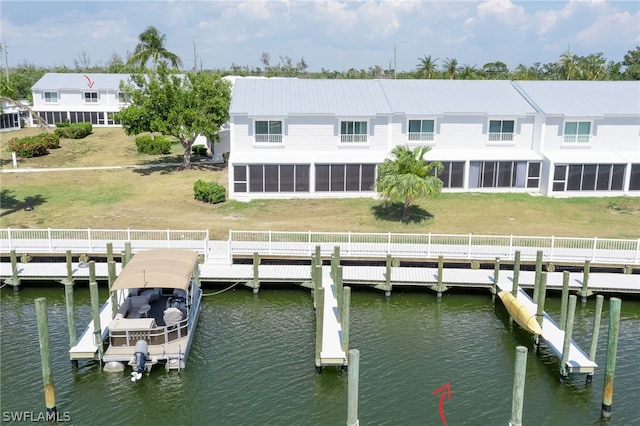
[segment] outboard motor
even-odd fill
[[[133,363],[133,370],[131,380],[133,383],[141,379],[143,373],[145,372],[148,352],[148,346],[146,341],[142,340],[138,340],[136,343],[135,348]]]

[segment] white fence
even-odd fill
[[[640,239],[569,238],[565,237],[513,236],[433,234],[363,233],[293,232],[258,231],[230,231],[229,242],[229,252],[231,256],[243,254],[247,255],[255,252],[273,255],[299,255],[310,256],[315,250],[315,246],[320,246],[322,255],[328,255],[333,252],[335,246],[339,246],[341,257],[381,258],[389,254],[395,257],[412,258],[435,258],[441,255],[450,259],[464,259],[493,260],[497,257],[504,259],[513,259],[516,251],[520,251],[522,261],[536,260],[537,250],[543,250],[543,261],[592,262],[627,265],[640,263]]]
[[[140,230],[76,229],[17,229],[8,228],[0,230],[0,252],[4,253],[14,250],[18,253],[63,253],[69,250],[75,253],[105,253],[108,242],[112,244],[115,253],[125,250],[125,243],[129,242],[133,252],[144,250],[162,248],[181,248],[194,250],[201,254],[208,255],[209,247],[209,232],[198,230]]]

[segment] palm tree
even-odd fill
[[[376,189],[387,203],[396,202],[403,202],[403,208],[402,223],[408,223],[410,207],[414,201],[436,195],[440,192],[443,182],[436,176],[444,170],[441,162],[428,162],[424,159],[424,155],[431,150],[429,146],[420,146],[413,149],[399,145],[392,150],[393,159],[387,158],[379,167],[376,183]]]
[[[448,58],[444,60],[443,66],[443,70],[449,79],[454,79],[458,71],[458,63],[457,59],[453,58],[452,59]]]
[[[437,70],[436,64],[439,58],[432,59],[431,55],[427,56],[425,54],[424,58],[419,58],[419,62],[417,66],[416,77],[419,78],[429,79],[433,78]]]
[[[168,60],[173,67],[178,68],[182,66],[182,61],[179,56],[167,50],[164,46],[166,39],[166,35],[162,34],[153,26],[149,26],[146,30],[139,35],[140,42],[136,47],[134,53],[128,60],[128,64],[139,64],[142,69],[150,58],[153,65],[153,71],[155,71],[159,59],[163,59]]]
[[[576,70],[576,59],[575,55],[571,53],[570,49],[569,49],[561,55],[558,62],[564,72],[567,80],[571,80],[575,76]]]
[[[460,74],[459,74],[462,79],[468,80],[477,79],[478,77],[478,70],[475,65],[471,65],[465,64],[460,69]]]

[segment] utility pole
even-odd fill
[[[396,69],[397,65],[396,56],[396,45],[394,44],[394,75],[394,79],[396,79]]]
[[[7,83],[9,82],[9,77],[8,60],[8,56],[7,47],[5,42],[1,42],[0,46],[2,50],[4,53],[4,59],[5,75]]]

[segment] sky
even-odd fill
[[[92,65],[105,64],[114,53],[125,58],[134,51],[140,33],[153,24],[166,38],[165,48],[181,56],[185,68],[228,69],[233,65],[262,68],[261,55],[268,51],[271,65],[277,65],[281,58],[289,57],[294,65],[303,58],[309,71],[363,69],[377,65],[385,69],[395,69],[399,72],[415,70],[421,58],[431,56],[441,67],[445,59],[457,59],[459,64],[481,67],[488,62],[503,61],[511,70],[518,65],[555,62],[568,50],[579,56],[600,53],[609,61],[621,62],[626,53],[640,45],[640,1],[581,0],[577,1],[523,1],[501,0],[472,1],[384,0],[352,1],[328,0],[247,0],[205,1],[183,0],[145,1],[63,1],[1,0],[0,5],[0,41],[4,43],[7,63],[11,67],[26,63],[44,67],[65,66],[73,68],[83,55]]]

